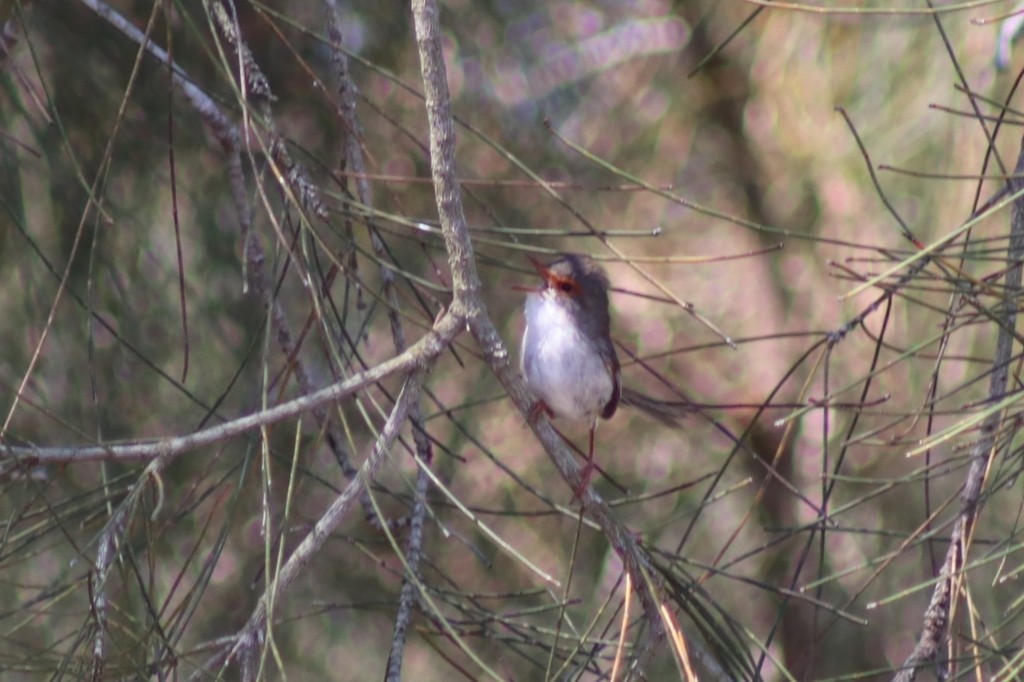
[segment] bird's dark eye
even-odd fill
[[[562,282],[558,285],[560,290],[566,293],[571,293],[574,289],[574,285],[570,282]]]

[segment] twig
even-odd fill
[[[972,451],[972,461],[967,473],[961,497],[961,507],[953,528],[949,545],[940,573],[940,577],[924,615],[922,633],[913,651],[893,678],[894,682],[912,682],[920,668],[931,663],[938,663],[939,648],[944,640],[949,623],[951,609],[962,579],[961,570],[965,562],[974,522],[981,508],[981,496],[986,475],[992,459],[996,433],[1003,416],[1001,411],[992,414],[981,426],[982,436]],[[1021,286],[1021,262],[1024,257],[1024,198],[1017,198],[1012,205],[1010,242],[1008,249],[1003,304],[989,388],[989,400],[994,402],[1003,398],[1006,392],[1016,319],[1016,302]],[[1024,138],[1013,176],[1009,180],[1012,193],[1020,192],[1024,187],[1024,181],[1016,176],[1024,171]]]
[[[108,601],[106,585],[110,570],[118,556],[121,539],[127,524],[129,509],[133,508],[136,496],[133,494],[121,504],[107,524],[99,539],[95,570],[90,576],[91,607],[95,630],[93,645],[93,657],[91,675],[93,680],[103,680],[107,646],[107,623]]]

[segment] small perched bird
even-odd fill
[[[548,265],[529,258],[543,280],[539,288],[524,288],[528,293],[525,308],[526,327],[522,343],[521,366],[527,382],[539,399],[532,413],[546,412],[551,417],[587,420],[590,426],[588,458],[577,497],[586,487],[593,470],[593,444],[597,418],[609,419],[615,414],[620,403],[636,406],[667,425],[677,426],[676,418],[690,408],[684,403],[673,403],[655,400],[621,386],[619,362],[611,339],[608,291],[609,281],[604,271],[591,257],[567,253]]]

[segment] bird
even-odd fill
[[[621,381],[621,367],[610,333],[609,291],[610,282],[603,268],[589,256],[571,253],[562,255],[548,264],[527,256],[542,279],[540,287],[515,287],[528,292],[524,309],[526,323],[521,348],[521,369],[529,386],[538,399],[530,411],[530,419],[536,419],[542,411],[550,417],[586,421],[590,427],[587,459],[577,496],[586,488],[593,471],[594,436],[598,419],[609,419],[615,415],[620,404],[634,405],[667,425],[678,426],[677,418],[690,408],[686,403],[660,401],[623,387]]]

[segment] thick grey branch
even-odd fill
[[[489,315],[482,298],[480,282],[475,265],[473,248],[465,222],[455,164],[455,136],[440,37],[437,3],[433,0],[413,0],[412,4],[430,134],[430,160],[440,221],[448,252],[454,291],[453,309],[465,314],[469,329],[481,348],[484,358],[525,418],[535,399],[509,358],[509,353]],[[631,574],[644,609],[649,638],[638,647],[637,661],[642,665],[653,652],[656,644],[664,640],[664,630],[658,607],[663,591],[652,570],[650,558],[631,532],[616,518],[607,503],[589,486],[583,495],[583,502]],[[581,489],[581,470],[565,443],[546,419],[540,418],[530,425],[563,477],[573,489]],[[711,657],[699,649],[698,640],[691,638],[692,654],[699,657],[711,671],[720,670]]]
[[[230,422],[182,436],[132,444],[47,448],[19,447],[0,444],[0,459],[13,458],[29,464],[67,462],[100,461],[143,461],[163,457],[170,458],[305,412],[319,406],[336,401],[352,394],[393,374],[408,371],[418,367],[428,367],[454,337],[461,331],[464,321],[448,313],[438,321],[433,330],[419,340],[404,353],[352,377],[307,395],[302,396],[264,411],[241,417]]]

